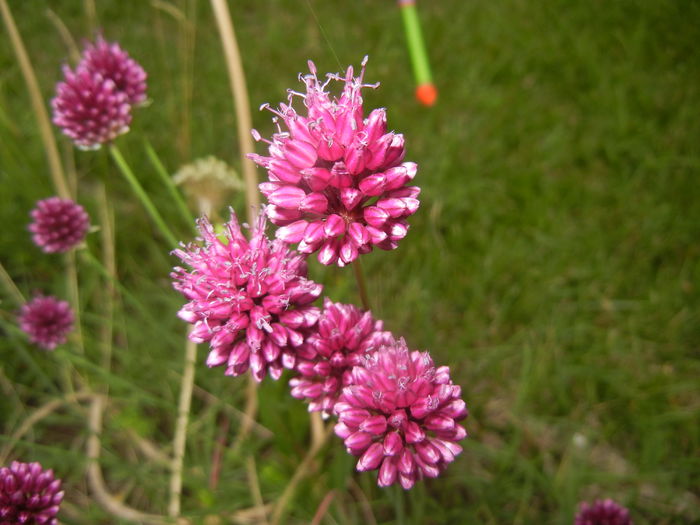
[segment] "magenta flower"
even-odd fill
[[[360,471],[379,469],[378,484],[383,487],[399,482],[404,489],[410,489],[417,480],[427,477],[436,477],[463,449],[457,442],[466,437],[465,428],[455,423],[467,416],[467,408],[461,397],[461,388],[450,381],[449,368],[445,366],[436,369],[428,352],[409,351],[402,338],[399,342],[382,346],[378,351],[364,358],[364,364],[353,368],[350,386],[345,387],[334,409],[339,418],[334,432],[344,440],[348,453],[359,457],[356,468]]]
[[[102,36],[98,36],[95,43],[88,43],[84,49],[80,66],[93,73],[98,73],[105,79],[113,80],[117,91],[123,92],[127,95],[128,103],[132,105],[142,104],[146,99],[146,81],[147,75],[143,68],[134,60],[116,43],[106,42]]]
[[[325,265],[336,263],[340,267],[352,262],[361,254],[370,252],[374,246],[388,250],[395,248],[408,231],[406,219],[419,208],[419,187],[406,185],[416,176],[417,164],[403,161],[405,152],[403,135],[386,131],[386,110],[376,108],[364,119],[361,90],[366,87],[377,87],[363,83],[366,57],[360,75],[353,78],[353,68],[349,67],[344,78],[329,74],[326,83],[319,82],[314,64],[309,62],[311,74],[303,77],[306,93],[290,93],[290,104],[281,104],[279,110],[272,110],[288,129],[274,134],[269,144],[269,156],[249,155],[252,160],[268,170],[269,182],[260,184],[260,190],[269,200],[268,215],[273,223],[282,227],[277,231],[277,237],[289,243],[299,243],[298,251],[308,254],[318,251],[318,260]],[[331,98],[325,89],[332,79],[345,83],[340,99]],[[292,106],[293,96],[302,96],[307,115],[298,114]],[[255,129],[252,133],[257,140],[262,139]]]
[[[198,343],[209,341],[211,350],[206,362],[210,367],[226,365],[226,374],[235,376],[245,373],[249,367],[256,380],[261,381],[268,372],[274,379],[280,378],[283,368],[293,368],[296,363],[297,352],[305,341],[307,330],[317,322],[321,310],[311,305],[320,295],[323,286],[306,278],[307,268],[303,257],[288,249],[282,241],[269,241],[265,234],[265,217],[262,213],[248,241],[242,234],[235,215],[231,210],[231,219],[226,225],[222,240],[205,217],[200,219],[198,225],[204,245],[191,245],[172,252],[191,267],[191,271],[177,267],[171,275],[174,280],[174,287],[190,301],[178,313],[180,318],[195,325],[189,338]]]
[[[591,504],[584,502],[580,503],[579,512],[575,518],[574,525],[633,525],[628,510],[609,498],[604,500],[597,500]]]
[[[97,149],[103,144],[113,140],[118,136],[128,131],[131,120],[131,107],[127,93],[120,91],[114,81],[79,65],[75,71],[64,65],[64,81],[58,83],[56,96],[52,101],[53,121],[80,149]]]
[[[362,312],[354,306],[333,302],[325,297],[324,308],[315,331],[309,337],[301,352],[295,368],[301,376],[290,379],[291,393],[294,398],[309,400],[309,411],[322,411],[324,415],[330,415],[343,387],[348,385],[352,368],[361,364],[363,356],[368,352],[375,350],[379,344],[386,343],[392,340],[390,333],[382,331],[383,322],[373,320],[370,312]]]
[[[31,212],[32,221],[28,228],[31,233],[34,243],[47,253],[65,252],[70,250],[83,241],[89,229],[89,217],[83,207],[71,200],[54,196],[37,202],[36,207]]]
[[[52,350],[60,344],[65,343],[67,334],[73,329],[74,315],[68,302],[59,300],[51,296],[38,295],[21,307],[18,319],[20,328],[28,335],[30,341],[47,350]]]
[[[31,525],[54,525],[58,523],[56,516],[65,493],[61,490],[61,479],[55,479],[52,469],[44,470],[38,462],[24,463],[14,461],[9,468],[5,467],[0,468],[0,525],[20,524]]]

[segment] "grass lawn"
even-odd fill
[[[398,9],[391,1],[243,0],[230,2],[253,108],[286,100],[286,89],[303,89],[296,79],[312,58],[321,72],[339,71],[369,55],[366,79],[382,86],[365,92],[365,108],[387,107],[389,128],[405,134],[409,159],[418,163],[421,209],[410,219],[411,231],[394,252],[377,250],[363,258],[374,314],[414,349],[429,350],[437,363],[449,365],[470,409],[464,451],[440,478],[421,482],[409,492],[375,487],[376,473],[357,473],[340,440],[333,437],[314,462],[288,506],[283,523],[309,523],[330,489],[336,490],[322,524],[571,524],[579,501],[610,497],[629,508],[635,524],[700,523],[700,102],[699,5],[693,2],[619,1],[417,2],[440,99],[434,108],[418,107]],[[0,452],[7,448],[10,460],[39,461],[65,480],[66,502],[58,517],[69,524],[122,523],[96,503],[85,481],[86,404],[70,403],[37,422],[14,444],[9,438],[37,408],[69,394],[77,373],[92,389],[110,385],[100,460],[109,489],[128,505],[151,513],[166,514],[169,473],[167,465],[146,459],[139,445],[144,439],[170,453],[182,373],[185,325],[174,316],[184,301],[171,287],[169,272],[177,260],[105,151],[80,152],[54,128],[65,167],[77,186],[78,199],[98,225],[107,206],[100,195],[104,186],[114,217],[118,289],[112,323],[105,316],[106,281],[94,261],[102,256],[101,234],[95,231],[77,254],[84,353],[74,338],[51,354],[37,350],[14,326],[18,303],[0,286]],[[184,242],[193,237],[143,149],[147,138],[170,172],[196,158],[213,154],[240,168],[235,116],[222,50],[210,3],[203,0],[96,2],[96,22],[108,40],[117,40],[148,71],[149,106],[136,110],[130,133],[118,139],[119,148],[168,224]],[[262,382],[258,420],[264,429],[234,448],[247,381],[206,367],[200,345],[185,460],[182,512],[195,523],[229,523],[232,515],[255,504],[249,470],[256,469],[263,501],[274,503],[284,491],[310,444],[306,407],[288,394],[287,380]],[[0,39],[0,261],[25,297],[38,290],[64,297],[70,295],[64,256],[40,254],[25,230],[35,201],[54,194],[44,151],[23,78],[4,27]],[[56,2],[10,2],[47,105],[69,54],[55,21],[58,17],[79,44],[93,35],[85,1]],[[360,304],[351,268],[323,267],[313,261],[309,273],[333,300]],[[100,334],[111,325],[114,331],[111,368],[101,364]],[[266,137],[275,131],[268,112],[253,112],[253,125]],[[227,204],[244,214],[244,196],[239,193]],[[211,482],[215,454],[221,453],[219,481]]]

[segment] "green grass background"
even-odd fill
[[[365,95],[366,108],[387,107],[390,127],[406,135],[409,159],[420,165],[421,207],[399,249],[363,257],[376,316],[414,348],[429,349],[438,363],[449,364],[470,408],[464,452],[440,479],[425,481],[407,494],[374,487],[374,474],[353,475],[353,463],[335,437],[290,505],[287,523],[308,523],[329,489],[338,491],[322,524],[369,523],[348,483],[353,477],[366,496],[377,524],[571,523],[579,500],[611,497],[629,507],[636,524],[700,522],[700,396],[698,392],[700,313],[700,55],[697,51],[700,5],[687,1],[580,1],[418,2],[440,99],[434,108],[417,107],[398,9],[391,1],[243,0],[231,3],[253,106],[282,101],[311,57],[321,71],[337,71],[370,55],[366,79],[383,84]],[[69,362],[95,385],[107,382],[112,396],[101,459],[111,490],[139,509],[164,513],[167,499],[168,470],[142,460],[122,431],[125,426],[168,449],[179,391],[185,326],[174,317],[183,300],[170,287],[168,272],[176,260],[104,152],[78,153],[61,137],[65,162],[75,162],[80,201],[97,218],[96,180],[104,180],[115,208],[119,279],[125,290],[115,317],[114,361],[111,373],[100,369],[96,335],[102,325],[100,293],[105,284],[95,269],[83,263],[80,272],[86,355],[79,358],[71,344],[50,355],[33,348],[11,327],[17,305],[2,291],[0,431],[7,436],[36,407],[61,394],[61,372]],[[235,119],[221,47],[208,1],[180,0],[171,2],[97,1],[97,15],[106,38],[119,41],[148,70],[150,106],[136,111],[131,133],[117,142],[155,203],[183,241],[192,237],[143,152],[146,136],[172,173],[183,162],[212,153],[238,166]],[[265,501],[277,499],[309,445],[306,407],[289,396],[285,382],[262,384],[259,419],[275,436],[249,440],[239,455],[226,448],[219,487],[208,488],[211,459],[223,412],[244,405],[244,382],[205,367],[202,347],[195,382],[215,398],[195,396],[185,464],[184,513],[196,522],[212,523],[252,504],[245,468],[247,456],[254,456]],[[62,257],[40,254],[25,229],[33,202],[52,194],[45,157],[22,78],[4,29],[0,34],[0,258],[25,295],[37,290],[67,296]],[[64,523],[118,523],[91,501],[84,479],[84,412],[70,407],[39,423],[14,449],[13,458],[42,461],[66,480],[68,507]],[[92,36],[82,1],[10,1],[48,104],[68,53],[46,10],[50,6],[78,41]],[[312,265],[311,274],[334,300],[359,303],[350,271]],[[179,43],[182,26],[163,5],[183,11],[197,32],[191,70]],[[267,136],[274,130],[268,112],[253,112],[254,126]],[[89,251],[99,255],[99,234],[88,238]],[[232,415],[228,441],[234,438],[238,422]],[[191,101],[183,94],[189,81],[193,87]],[[240,195],[231,203],[243,214]]]

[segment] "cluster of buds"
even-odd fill
[[[395,249],[408,232],[407,218],[418,210],[420,188],[408,185],[416,175],[417,165],[412,162],[402,162],[405,155],[403,135],[387,131],[386,110],[376,108],[365,118],[363,112],[362,88],[378,86],[364,83],[365,59],[359,77],[354,77],[352,66],[347,69],[345,77],[329,74],[326,82],[319,81],[314,63],[308,62],[311,74],[304,77],[305,93],[291,92],[289,103],[271,110],[276,116],[277,123],[286,125],[287,131],[279,130],[269,141],[269,156],[249,155],[252,160],[267,169],[269,180],[259,186],[271,205],[268,210],[271,221],[280,227],[276,236],[288,243],[298,243],[298,251],[307,254],[318,252],[318,260],[325,265],[336,264],[341,267],[357,259],[359,255],[370,252],[374,246],[387,250]],[[333,80],[345,83],[339,99],[332,98],[324,89]],[[299,114],[293,107],[293,97],[303,98],[306,114]],[[263,140],[258,132],[252,133],[257,140]]]
[[[377,108],[364,117],[361,90],[373,86],[364,82],[366,59],[357,78],[350,66],[343,77],[331,74],[322,83],[313,63],[309,61],[310,74],[302,77],[305,93],[290,92],[289,103],[272,110],[279,129],[268,142],[270,156],[248,155],[268,172],[268,181],[259,185],[269,202],[247,241],[233,215],[219,236],[206,218],[200,220],[201,243],[182,247],[174,252],[188,267],[173,270],[174,286],[189,300],[178,316],[195,326],[189,335],[194,342],[210,342],[208,366],[225,366],[228,375],[239,375],[250,369],[255,379],[280,378],[283,368],[292,369],[291,396],[307,401],[309,411],[339,418],[334,432],[343,439],[348,452],[358,457],[357,470],[377,470],[380,487],[398,483],[406,490],[423,477],[436,477],[462,450],[458,442],[467,436],[464,428],[457,423],[468,415],[459,387],[451,382],[448,367],[435,367],[428,352],[410,352],[402,338],[397,341],[370,312],[325,298],[322,311],[311,305],[320,295],[322,286],[307,279],[305,258],[316,251],[321,264],[345,266],[376,247],[394,250],[408,231],[407,218],[419,208],[419,187],[409,185],[418,171],[415,162],[405,162],[404,136],[387,130],[386,110]],[[265,236],[265,216],[278,227],[275,242]],[[335,99],[325,89],[333,81],[344,83],[341,95]],[[292,104],[294,97],[302,97],[306,113],[297,113]],[[299,243],[295,252],[287,245]],[[264,140],[254,129],[254,138]]]
[[[82,54],[80,63],[73,70],[68,66],[63,66],[64,80],[57,85],[55,97],[52,101],[53,121],[81,149],[98,149],[102,144],[107,143],[129,130],[132,117],[131,112],[132,106],[142,104],[146,99],[146,74],[142,67],[135,61],[116,43],[109,43],[99,36],[94,43],[88,43]]]
[[[0,467],[0,524],[54,525],[58,523],[56,516],[65,493],[61,490],[61,479],[55,479],[52,469],[44,470],[38,462],[24,463],[15,461],[8,467]]]

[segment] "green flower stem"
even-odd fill
[[[150,199],[143,189],[141,185],[119,150],[116,145],[112,144],[109,148],[112,157],[134,192],[144,206],[161,233],[172,247],[178,246],[178,241],[166,224]]]
[[[368,296],[365,278],[359,258],[352,263],[352,265],[356,281],[358,286],[358,290],[363,308],[365,311],[370,310],[370,304]]]
[[[168,172],[150,143],[147,140],[144,145],[148,158],[163,182],[177,208],[186,222],[194,228],[195,219],[169,173]]]

